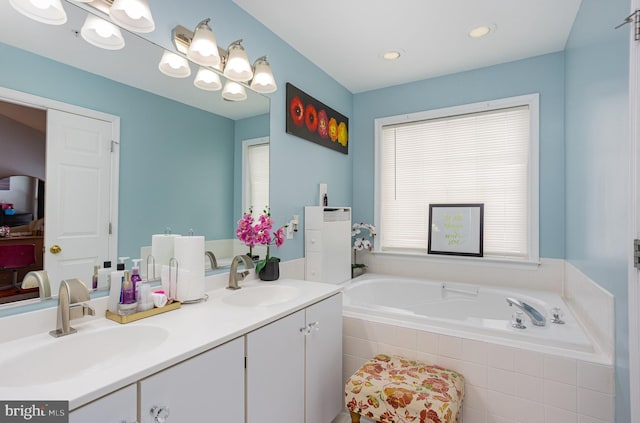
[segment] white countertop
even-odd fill
[[[59,338],[53,338],[48,331],[0,343],[0,364],[12,362],[26,374],[30,371],[29,363],[33,358],[25,359],[31,350],[39,348],[45,353],[48,347],[75,337],[73,344],[82,346],[80,339],[101,330],[107,330],[120,327],[149,326],[161,327],[168,331],[168,338],[157,346],[147,349],[137,347],[135,353],[122,356],[115,360],[92,363],[91,367],[82,373],[54,382],[28,386],[7,386],[13,384],[0,373],[0,399],[5,400],[68,400],[72,410],[109,393],[240,336],[333,295],[341,290],[343,286],[292,279],[281,279],[274,282],[263,282],[255,280],[240,283],[244,290],[255,286],[282,285],[297,287],[301,293],[294,299],[269,306],[246,307],[226,304],[221,299],[235,292],[219,287],[207,292],[210,300],[201,303],[184,305],[179,309],[123,325],[104,318],[106,298],[92,301],[97,317],[71,322],[71,326],[77,329],[78,333]],[[53,361],[47,365],[56,366],[56,362],[45,355],[37,360]],[[49,325],[52,330],[55,326],[55,319]],[[128,345],[122,345],[124,351]]]

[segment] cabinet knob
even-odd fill
[[[150,415],[152,416],[153,420],[154,423],[165,423],[167,420],[169,416],[170,412],[168,407],[160,406],[153,406],[150,410]]]
[[[300,332],[305,336],[309,335],[314,331],[320,331],[319,322],[315,322],[311,323],[306,326],[302,328],[300,328]]]

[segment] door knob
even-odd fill
[[[50,247],[50,252],[53,254],[59,254],[62,250],[62,248],[58,245],[54,245]]]

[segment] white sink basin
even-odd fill
[[[296,298],[299,294],[299,289],[291,286],[273,285],[266,286],[244,287],[229,294],[222,298],[222,302],[232,305],[239,306],[269,306],[289,301]]]
[[[13,387],[40,385],[59,381],[88,373],[93,369],[114,364],[114,360],[125,360],[131,356],[156,347],[165,341],[168,336],[168,331],[160,327],[148,326],[123,326],[121,327],[90,331],[85,333],[80,330],[76,333],[63,337],[48,340],[31,349],[26,349],[22,352],[0,362],[0,386]]]

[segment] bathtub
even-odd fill
[[[347,283],[344,289],[343,312],[344,316],[448,335],[472,339],[595,362],[606,362],[601,350],[578,321],[560,295],[552,292],[528,290],[414,279],[384,275],[365,274]],[[507,304],[506,297],[513,297],[528,303],[547,317],[546,326],[534,326],[527,315],[523,316],[526,329],[512,328],[512,317],[518,309]],[[551,323],[551,311],[555,306],[562,310],[565,324]]]

